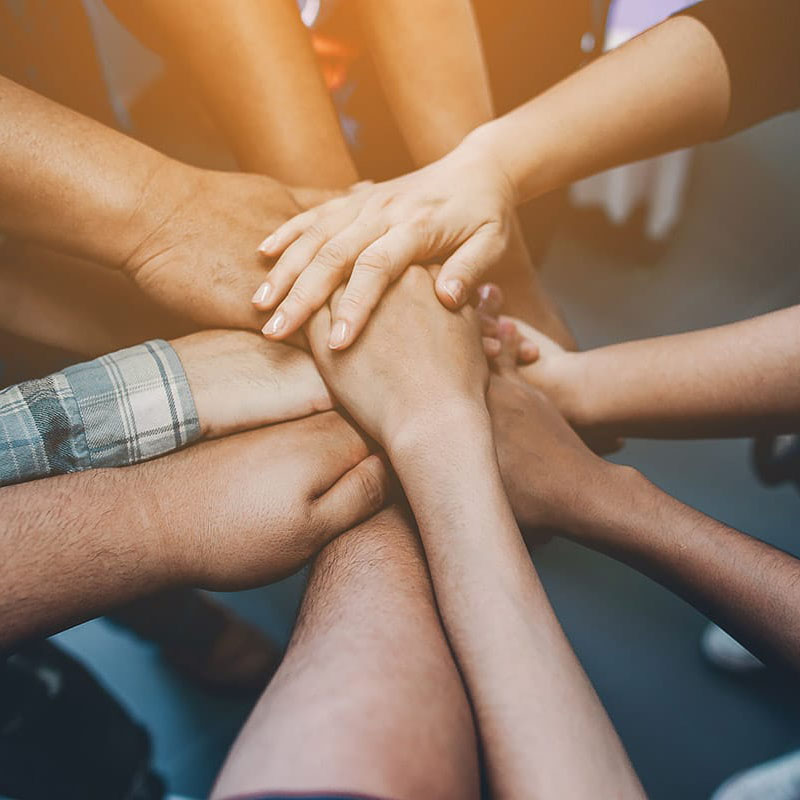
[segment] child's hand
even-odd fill
[[[411,265],[430,260],[445,260],[434,288],[441,302],[452,311],[463,306],[484,273],[504,254],[509,238],[515,198],[510,182],[491,158],[467,139],[459,147],[439,161],[413,173],[384,183],[355,187],[351,193],[300,214],[277,229],[259,248],[264,255],[280,257],[266,282],[257,290],[252,301],[260,311],[278,307],[263,331],[269,338],[282,339],[298,329],[344,280],[352,266],[352,273],[333,320],[329,344],[333,350],[348,347],[359,334],[388,286]]]

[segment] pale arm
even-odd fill
[[[675,16],[592,63],[533,100],[475,134],[497,160],[516,188],[518,200],[535,197],[553,188],[620,163],[629,162],[731,133],[800,104],[800,89],[795,78],[800,62],[795,41],[800,30],[800,10],[795,3],[772,0],[757,4],[708,0],[691,10],[698,16]]]
[[[525,377],[551,395],[567,418],[579,428],[605,430],[619,436],[702,438],[726,436],[750,436],[765,432],[794,432],[800,423],[800,305],[731,324],[687,333],[616,344],[579,353],[564,353],[533,333],[542,350],[539,362],[523,369]]]
[[[479,33],[471,3],[461,0],[358,0],[357,6],[371,54],[385,95],[415,164],[421,166],[442,157],[460,142],[467,133],[494,116],[488,77]]]
[[[446,420],[421,419],[419,432],[388,451],[417,519],[444,625],[470,693],[483,742],[493,791],[498,798],[539,797],[644,797],[643,792],[613,727],[561,629],[527,553],[502,487],[487,419],[473,413],[463,416],[451,412]]]

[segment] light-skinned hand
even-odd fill
[[[262,254],[280,258],[252,299],[259,310],[276,309],[263,331],[269,338],[282,339],[297,330],[315,310],[321,307],[352,270],[346,290],[336,305],[327,345],[333,349],[346,349],[359,335],[387,289],[411,264],[430,261],[444,262],[434,288],[442,304],[451,310],[462,308],[486,271],[503,257],[511,236],[515,200],[511,184],[491,157],[468,138],[446,157],[411,174],[383,183],[357,187],[353,192],[301,214],[278,228],[260,245]]]
[[[476,311],[468,306],[455,313],[447,311],[437,300],[433,291],[433,278],[426,269],[416,266],[408,269],[390,288],[355,346],[343,352],[333,351],[327,346],[342,290],[310,319],[306,329],[312,352],[323,377],[333,393],[363,429],[389,450],[406,431],[432,425],[453,425],[453,437],[458,435],[458,423],[462,413],[486,415],[484,399],[488,368],[483,352]]]

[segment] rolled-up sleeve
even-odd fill
[[[201,432],[192,394],[180,360],[172,347],[164,340],[156,340],[73,366],[47,377],[10,387],[0,392],[0,486],[43,477],[101,467],[115,467],[133,464],[176,450],[200,438]]]
[[[731,96],[729,117],[722,135],[728,135],[768,118],[800,107],[800,0],[705,0],[679,13],[695,17],[707,28],[716,39],[727,65],[731,87]]]

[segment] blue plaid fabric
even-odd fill
[[[133,464],[172,451],[200,438],[201,433],[195,406],[184,370],[174,349],[164,340],[155,340],[84,363],[72,366],[50,376],[0,390],[0,486],[38,478],[99,467],[115,467]]]

